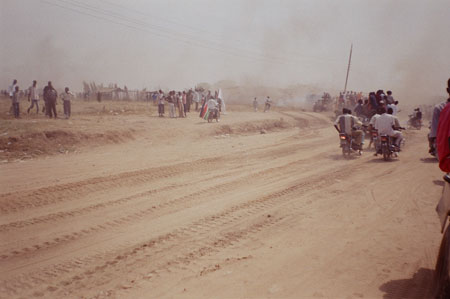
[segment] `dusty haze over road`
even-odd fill
[[[354,54],[348,89],[369,91],[380,88],[395,90],[401,99],[417,102],[432,95],[445,96],[444,81],[449,78],[450,62],[450,41],[448,37],[450,1],[270,1],[216,0],[167,1],[71,0],[1,0],[0,5],[0,35],[3,41],[0,47],[1,63],[0,81],[3,89],[16,77],[22,85],[29,85],[32,79],[38,79],[42,85],[51,78],[57,86],[69,85],[81,91],[81,81],[113,82],[133,88],[155,87],[184,88],[200,82],[214,82],[224,79],[230,79],[241,83],[250,81],[266,85],[310,84],[327,89],[343,89],[350,44],[354,43]]]

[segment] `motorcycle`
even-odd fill
[[[210,110],[208,115],[207,120],[208,122],[212,122],[215,118],[216,122],[219,122],[220,117],[220,113],[218,108],[214,108]]]
[[[347,157],[354,152],[358,153],[358,156],[362,154],[360,146],[354,143],[351,135],[348,135],[344,133],[339,133],[340,142],[340,146],[342,149],[342,153],[344,157]]]
[[[407,123],[408,128],[410,129],[414,128],[415,129],[420,130],[422,126],[422,122],[421,119],[417,118],[413,115],[409,115],[409,119]]]
[[[379,136],[378,135],[378,130],[374,129],[373,128],[370,132],[371,136],[371,144],[373,143],[374,145],[375,153],[381,153],[380,148],[378,141]]]
[[[436,208],[437,213],[441,223],[441,233],[443,233],[435,269],[435,290],[434,298],[450,298],[450,272],[449,274],[450,266],[450,226],[446,226],[447,220],[450,213],[450,176],[448,174],[444,176],[444,186],[441,198]]]
[[[381,135],[380,138],[380,150],[384,160],[387,161],[391,159],[393,157],[398,157],[398,152],[400,151],[399,147],[394,144],[394,138],[387,135]]]

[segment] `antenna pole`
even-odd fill
[[[350,69],[351,62],[352,52],[352,48],[353,44],[351,44],[351,46],[349,58],[347,73],[346,78],[344,90],[344,94],[346,93],[347,87],[348,78]]]

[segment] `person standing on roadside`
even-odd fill
[[[159,117],[163,117],[164,115],[164,94],[161,89],[160,91],[159,89],[158,98],[158,111]]]
[[[36,107],[36,114],[39,114],[39,94],[37,88],[37,81],[35,80],[33,80],[32,86],[29,87],[28,94],[28,99],[29,103],[31,100],[31,105],[27,110],[28,115],[30,111],[35,105]]]
[[[174,91],[170,91],[167,100],[169,104],[169,117],[171,118],[175,118],[175,98]]]
[[[20,95],[19,86],[16,85],[12,97],[12,105],[15,118],[20,118],[20,110],[19,105]]]
[[[254,112],[257,112],[258,110],[258,104],[256,96],[253,101],[253,106]]]
[[[55,118],[57,118],[56,108],[57,92],[52,85],[52,81],[49,81],[47,86],[44,89],[44,99],[46,107],[46,115],[48,115],[50,119],[51,117],[52,119],[52,111],[53,113]]]
[[[271,100],[269,96],[267,96],[265,103],[264,112],[269,111],[270,111],[271,105]]]
[[[185,91],[183,91],[182,96],[182,101],[184,116],[185,118],[187,115],[187,95]]]
[[[12,101],[15,90],[15,88],[17,85],[17,81],[18,80],[14,79],[12,84],[9,86],[8,87],[8,93],[11,100],[11,106],[9,112],[11,114],[13,113],[14,107],[13,103]]]
[[[64,93],[61,94],[61,98],[63,101],[64,114],[66,119],[68,119],[71,115],[71,101],[73,100],[74,96],[75,95],[71,92],[70,92],[68,87],[66,87]],[[56,118],[56,113],[55,116]]]
[[[178,112],[179,117],[182,118],[184,117],[184,107],[182,99],[182,95],[181,92],[177,92],[176,97],[177,106]]]

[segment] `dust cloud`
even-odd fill
[[[0,3],[0,36],[5,42],[0,47],[0,89],[6,89],[14,78],[19,79],[19,86],[26,87],[36,78],[42,87],[49,79],[59,87],[68,86],[81,91],[83,81],[114,83],[134,89],[153,89],[161,87],[179,89],[191,87],[200,82],[214,83],[223,80],[232,80],[239,86],[266,86],[289,89],[293,85],[301,84],[319,92],[343,90],[350,46],[354,47],[348,90],[369,92],[379,89],[392,90],[398,100],[412,104],[429,103],[445,97],[445,83],[450,75],[450,39],[446,38],[450,22],[446,14],[450,9],[449,1],[422,2],[418,1],[282,1],[214,1],[198,0],[185,2],[175,1],[138,1],[128,2],[116,0],[74,1],[47,0],[43,1],[24,0],[20,1],[5,0]]]

